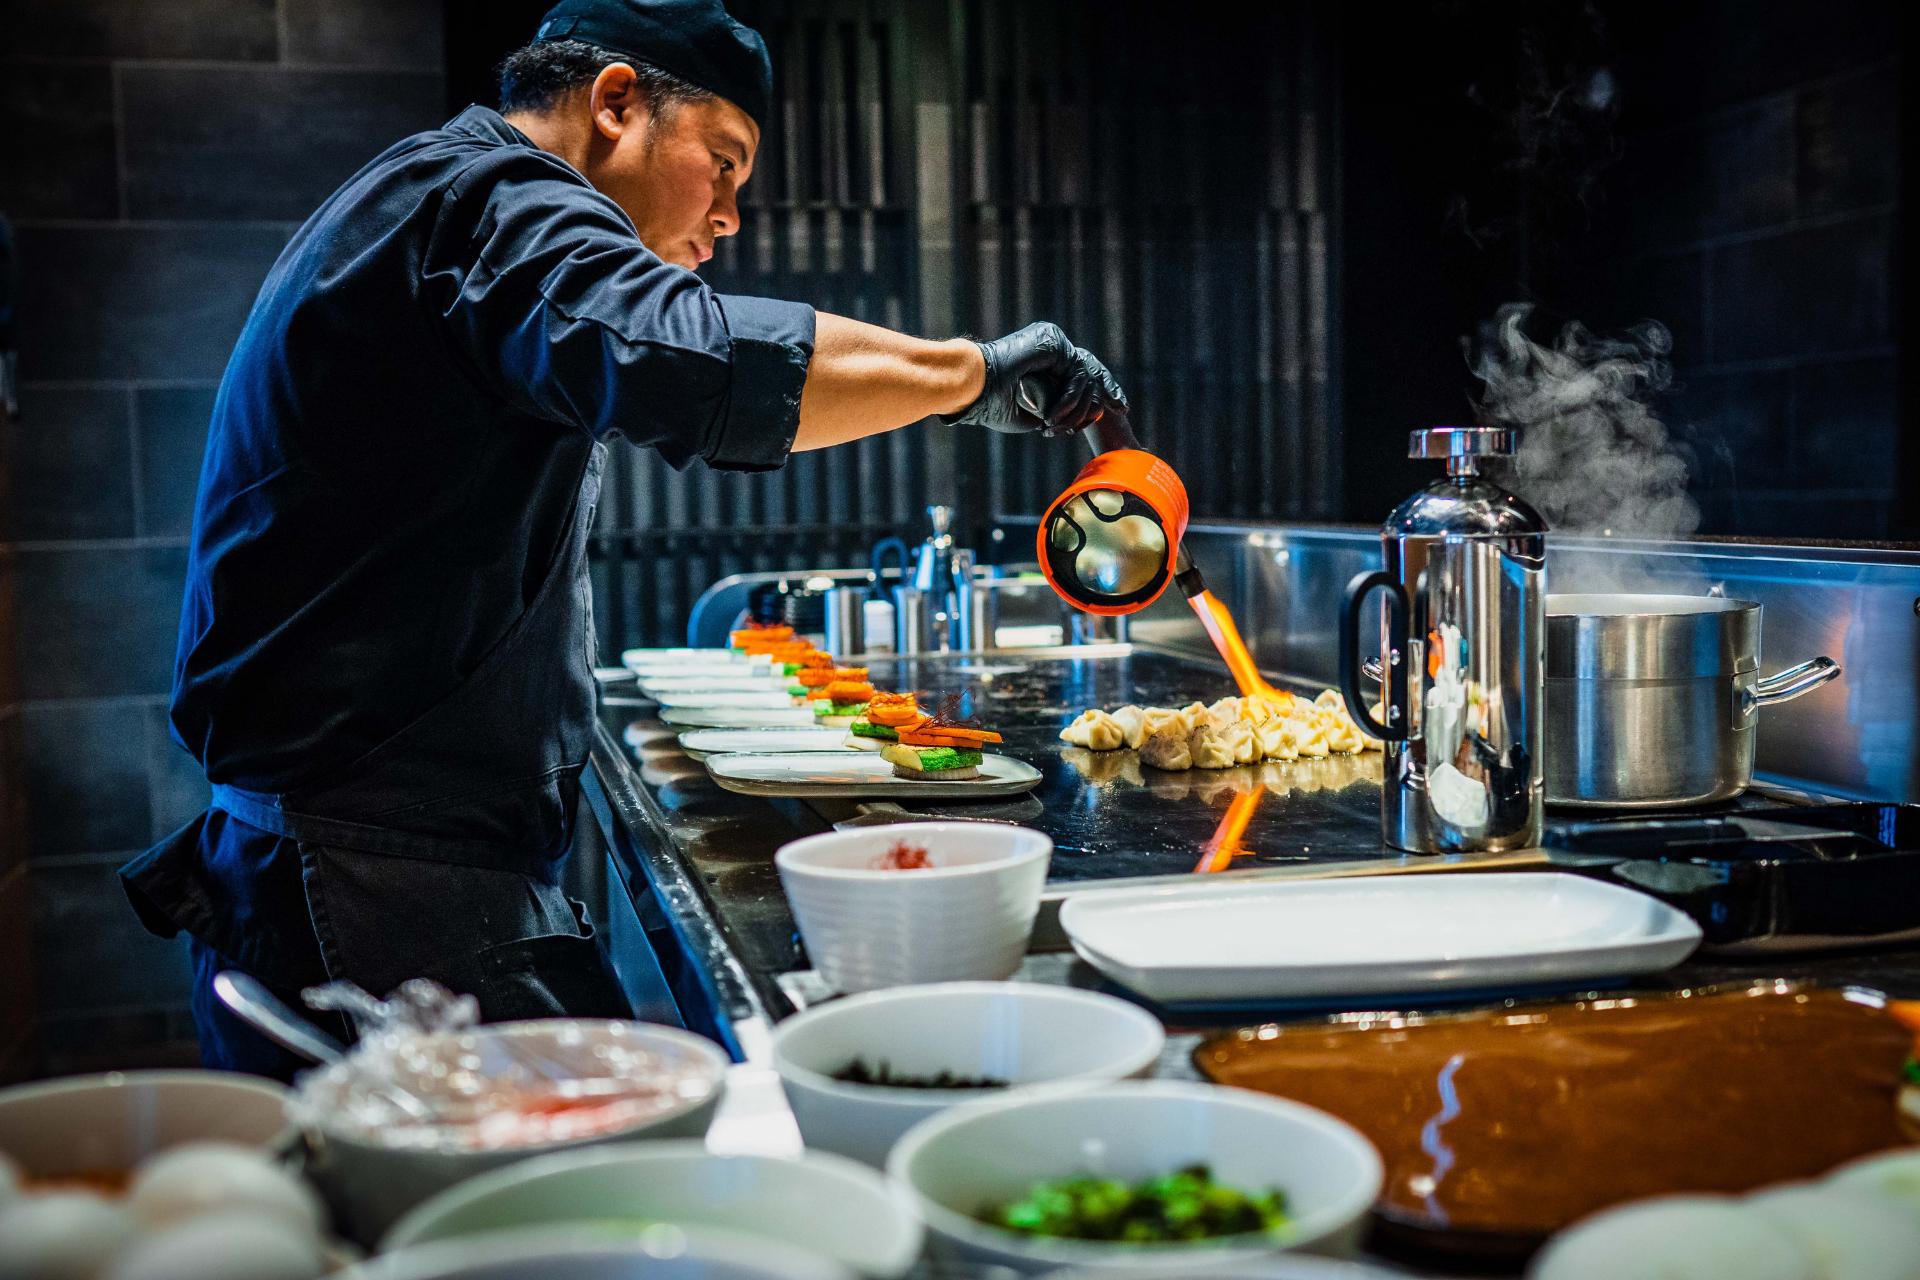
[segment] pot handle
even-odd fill
[[[1842,667],[1828,656],[1818,656],[1798,665],[1756,681],[1748,695],[1754,708],[1790,701],[1842,675]]]
[[[1407,661],[1393,662],[1385,691],[1383,710],[1389,724],[1379,725],[1373,718],[1360,684],[1361,666],[1358,656],[1361,608],[1368,593],[1377,588],[1387,591],[1390,641],[1404,655],[1410,598],[1398,579],[1383,571],[1361,572],[1348,584],[1339,621],[1339,653],[1340,687],[1351,716],[1364,731],[1381,740],[1407,740],[1409,718]]]

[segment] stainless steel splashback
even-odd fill
[[[1792,703],[1769,708],[1760,724],[1756,770],[1770,780],[1869,798],[1920,801],[1920,551],[1748,543],[1637,542],[1549,535],[1548,585],[1551,591],[1643,591],[1722,595],[1759,602],[1764,608],[1760,670],[1771,673],[1817,655],[1830,656],[1843,666],[1842,678]],[[1270,675],[1331,686],[1337,676],[1336,613],[1342,589],[1354,573],[1381,566],[1379,535],[1370,528],[1206,525],[1190,526],[1186,545],[1216,593],[1232,607],[1257,660]],[[1134,621],[1134,641],[1205,657],[1213,651],[1196,618],[1171,591]]]

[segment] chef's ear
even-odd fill
[[[590,114],[596,130],[609,140],[616,140],[627,130],[646,125],[648,101],[638,86],[637,72],[629,63],[615,62],[603,67],[594,80],[590,93]]]

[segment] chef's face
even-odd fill
[[[736,195],[750,175],[759,139],[759,128],[745,112],[724,98],[673,104],[656,113],[644,101],[630,102],[625,108],[596,101],[595,124],[603,140],[592,182],[627,212],[645,245],[664,261],[694,270],[712,256],[715,239],[736,233],[741,225]]]

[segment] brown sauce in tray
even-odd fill
[[[1671,1192],[1733,1192],[1821,1173],[1850,1158],[1905,1143],[1896,1107],[1903,1064],[1914,1040],[1883,1008],[1837,991],[1768,984],[1726,991],[1589,1000],[1482,1012],[1255,1028],[1209,1040],[1194,1057],[1208,1079],[1300,1100],[1344,1118],[1376,1143],[1387,1169],[1379,1212],[1389,1221],[1419,1230],[1542,1236],[1611,1203]]]

